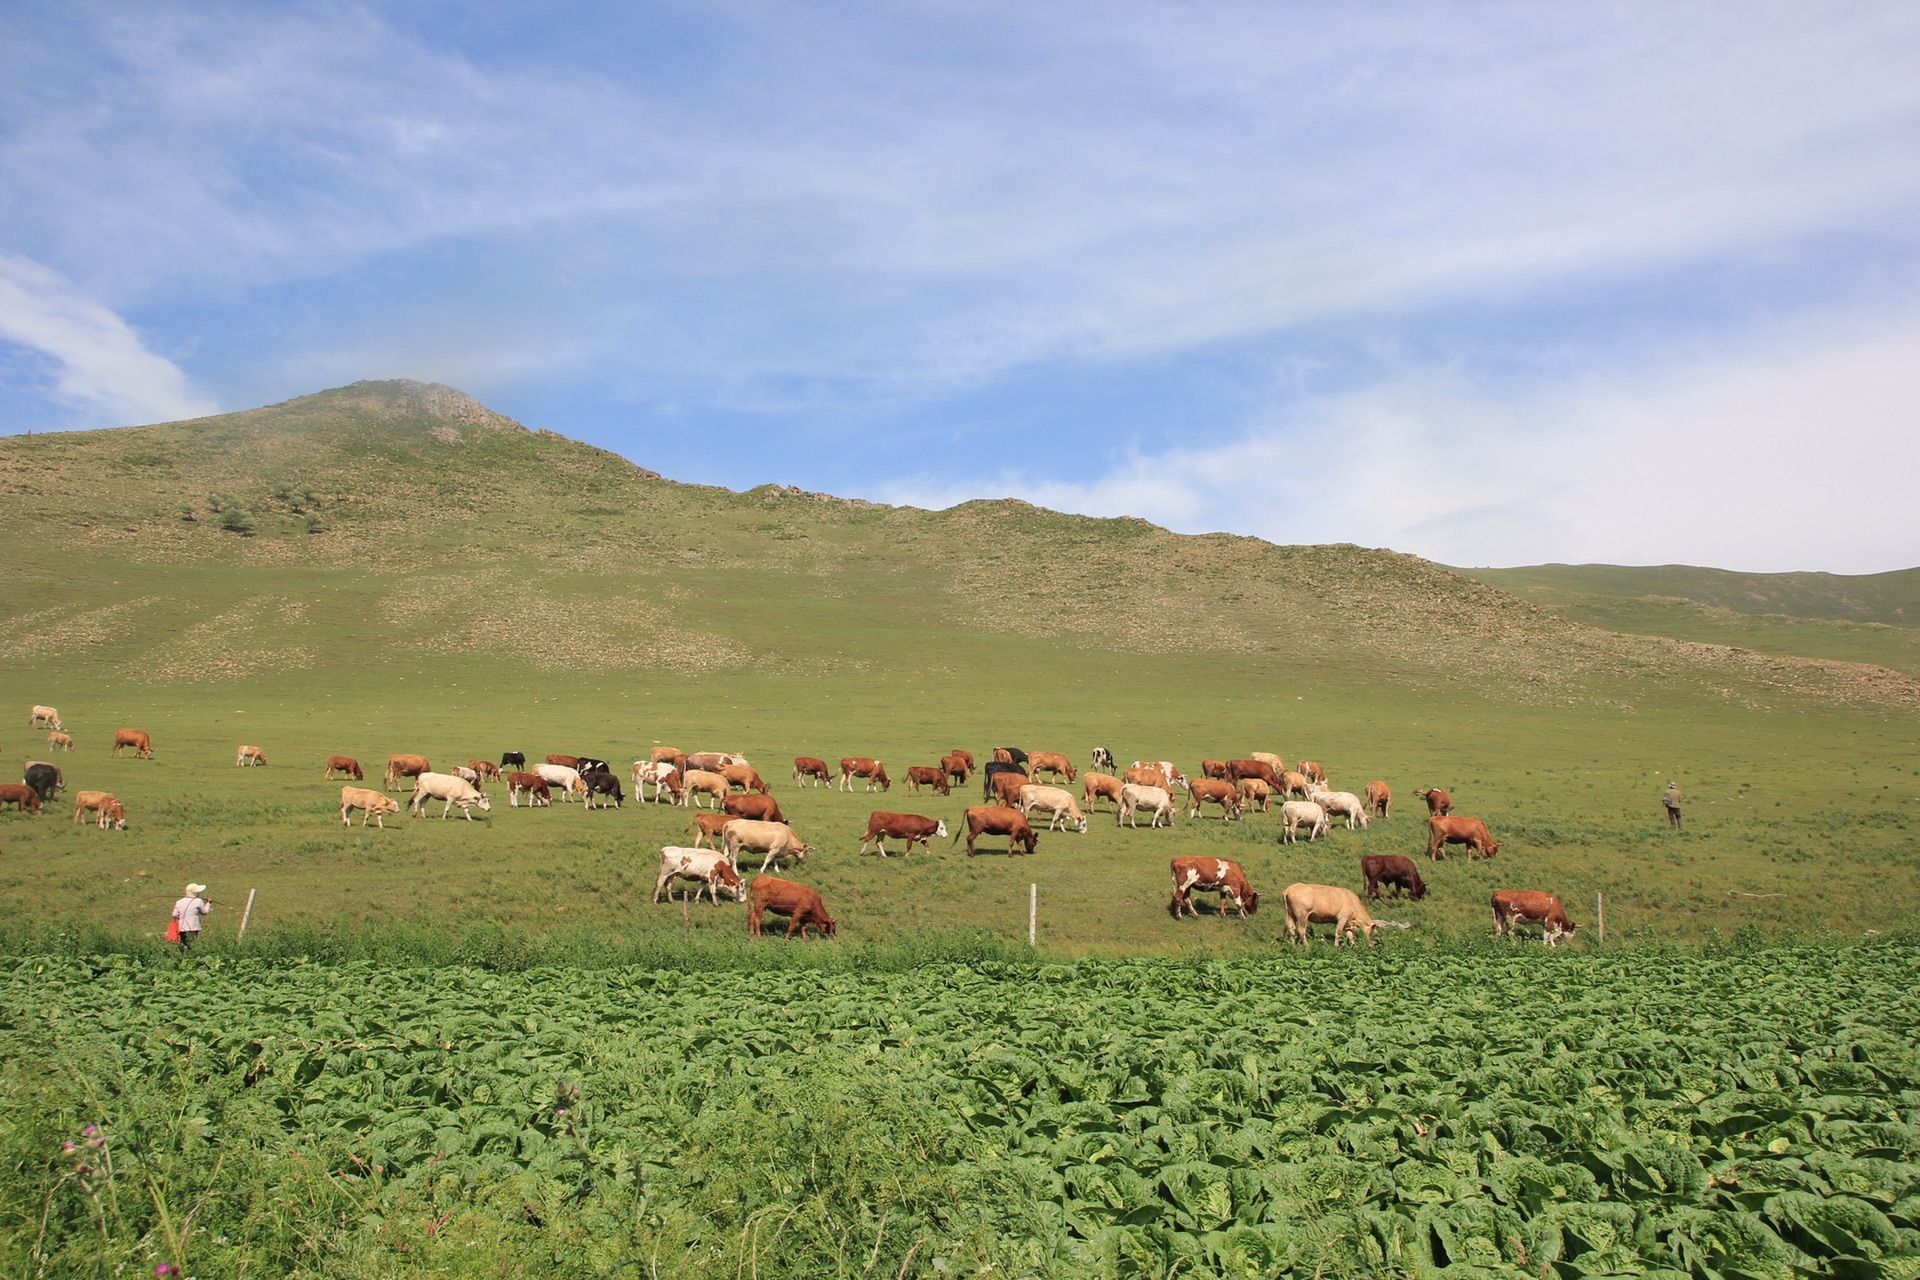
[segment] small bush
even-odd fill
[[[219,525],[222,530],[245,536],[251,536],[255,527],[251,513],[237,507],[229,506],[222,510]]]
[[[190,504],[183,503],[178,505],[177,512],[178,517],[182,522],[196,522],[196,512],[194,507]]]
[[[318,513],[311,513],[306,516],[305,529],[308,534],[318,534],[326,531],[328,525]]]

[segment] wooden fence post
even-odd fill
[[[1037,883],[1030,883],[1029,921],[1029,944],[1032,948],[1037,945]]]
[[[1596,911],[1598,935],[1600,943],[1605,943],[1606,933],[1604,910],[1604,893],[1596,893]]]
[[[257,890],[250,888],[242,919],[236,937],[236,944],[243,939],[250,919],[250,915]]]

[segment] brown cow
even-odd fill
[[[1197,818],[1204,803],[1216,803],[1222,808],[1222,820],[1230,820],[1242,816],[1242,807],[1235,783],[1223,780],[1204,777],[1190,780],[1189,787],[1191,802],[1189,818]]]
[[[1280,788],[1280,779],[1271,765],[1265,762],[1248,758],[1230,759],[1226,762],[1227,778],[1235,782],[1245,778],[1255,778],[1265,782],[1272,788]]]
[[[1224,918],[1226,903],[1231,899],[1241,920],[1257,911],[1259,894],[1251,889],[1241,866],[1236,862],[1220,858],[1182,856],[1170,860],[1174,896],[1168,908],[1177,921],[1185,914],[1199,915],[1198,908],[1188,897],[1195,890],[1217,891],[1220,895],[1218,914]]]
[[[1145,786],[1157,787],[1171,793],[1173,785],[1166,775],[1158,766],[1137,765],[1127,769],[1122,778],[1123,783]]]
[[[970,751],[962,748],[955,748],[950,751],[949,755],[962,761],[970,773],[976,769],[975,757]]]
[[[0,808],[9,803],[13,803],[20,812],[40,813],[43,807],[40,795],[33,788],[22,783],[0,784]],[[105,793],[81,792],[80,795],[85,796]]]
[[[536,773],[509,770],[502,779],[508,787],[510,807],[517,807],[518,798],[523,792],[527,795],[530,807],[551,806],[551,796],[547,782]]]
[[[1312,787],[1311,780],[1301,773],[1294,771],[1286,771],[1280,775],[1280,782],[1274,789],[1283,796],[1304,799],[1308,798]]]
[[[686,766],[686,752],[670,746],[657,746],[652,749],[649,759],[653,763],[670,763],[680,772],[684,774]]]
[[[1029,754],[1028,773],[1037,780],[1043,771],[1050,773],[1056,780],[1063,772],[1068,782],[1077,779],[1077,772],[1069,757],[1061,753],[1042,751],[1036,751]]]
[[[841,759],[839,783],[841,790],[851,791],[851,778],[858,777],[866,780],[866,791],[873,791],[876,785],[883,791],[890,789],[890,780],[882,763],[875,759],[862,757],[846,757]]]
[[[1323,767],[1320,762],[1312,760],[1302,760],[1298,771],[1315,782],[1325,785],[1327,781],[1327,777]]]
[[[730,816],[760,821],[789,822],[775,800],[769,796],[753,794],[728,795],[722,802],[722,811]]]
[[[797,931],[805,938],[807,928],[812,927],[824,938],[836,935],[836,922],[827,912],[819,893],[810,887],[767,875],[760,875],[754,879],[750,890],[749,935],[755,938],[761,937],[763,915],[769,912],[790,917],[790,923],[785,937],[792,938]]]
[[[770,794],[770,788],[752,766],[744,764],[729,764],[721,768],[720,772],[730,785],[739,788],[743,791],[750,791],[765,795]]]
[[[921,787],[927,787],[943,795],[949,795],[951,791],[946,770],[938,766],[909,766],[907,772],[907,790],[909,794],[916,794]]]
[[[501,773],[498,765],[489,760],[483,759],[469,760],[467,767],[473,770],[480,779],[497,781],[501,780]]]
[[[1425,800],[1431,816],[1448,816],[1451,811],[1451,800],[1448,792],[1440,788],[1432,788],[1423,790],[1416,789],[1415,794]]]
[[[424,773],[432,771],[432,766],[425,756],[411,754],[396,754],[389,757],[384,785],[386,790],[390,791],[400,787],[402,779],[413,779]]]
[[[1493,841],[1483,820],[1471,817],[1430,817],[1428,825],[1427,851],[1431,860],[1438,860],[1443,854],[1445,845],[1458,843],[1468,846],[1470,862],[1476,856],[1493,857],[1500,846]]]
[[[1120,779],[1107,774],[1090,772],[1083,777],[1083,791],[1081,802],[1089,813],[1096,811],[1095,801],[1103,797],[1110,800],[1117,809],[1121,799],[1123,783]]]
[[[1301,944],[1310,944],[1313,923],[1333,923],[1333,945],[1340,946],[1343,935],[1350,942],[1355,942],[1363,929],[1371,946],[1382,923],[1373,920],[1358,896],[1351,890],[1335,886],[1295,883],[1284,891],[1287,920],[1286,927],[1289,940]]]
[[[48,734],[48,744],[50,748],[59,750],[70,751],[74,748],[71,736],[63,732],[54,731]]]
[[[1228,780],[1227,764],[1225,760],[1213,759],[1203,759],[1201,763],[1201,776],[1205,778]]]
[[[134,748],[139,759],[153,759],[150,735],[145,731],[127,728],[121,728],[116,731],[112,754],[117,757],[124,748]]]
[[[1396,899],[1406,894],[1416,901],[1426,896],[1427,888],[1411,859],[1400,855],[1368,855],[1361,858],[1361,868],[1365,885],[1365,896],[1370,900],[1381,900],[1380,885],[1385,884],[1394,886]]]
[[[241,745],[238,749],[236,757],[236,767],[266,766],[268,762],[262,750],[256,746],[248,745]]]
[[[1010,764],[1015,763],[1011,748],[999,747],[992,750],[991,759],[993,763]]]
[[[984,798],[1009,807],[1018,807],[1021,788],[1029,784],[1030,780],[1026,774],[1015,772],[993,774],[987,779],[988,793]]]
[[[364,781],[363,771],[355,758],[339,755],[333,755],[328,757],[322,779],[331,780],[337,772],[356,781]]]
[[[82,791],[77,794],[73,822],[79,825],[83,813],[93,813],[97,815],[96,826],[102,829],[112,826],[116,829],[126,829],[127,823],[124,806],[120,800],[110,793],[99,791]]]
[[[954,752],[942,757],[941,766],[950,783],[965,784],[972,772],[970,757],[958,752]]]
[[[859,852],[865,854],[868,843],[876,843],[881,856],[888,857],[884,845],[884,839],[889,836],[906,840],[905,856],[910,854],[915,842],[922,843],[930,853],[932,838],[946,838],[948,834],[944,821],[917,815],[880,811],[873,811],[870,816],[866,832],[861,841]]]
[[[1008,839],[1007,852],[1011,855],[1017,845],[1024,845],[1027,855],[1033,855],[1037,849],[1038,838],[1025,817],[1016,809],[1003,806],[980,805],[967,808],[965,812],[967,827],[967,852],[970,857],[975,854],[975,844],[982,834],[1006,835]],[[958,842],[960,832],[956,829],[951,842]]]
[[[744,755],[736,753],[720,752],[697,752],[687,756],[685,767],[689,769],[701,769],[711,772],[719,772],[730,765],[745,765],[750,763]]]
[[[1387,783],[1377,779],[1367,783],[1365,791],[1366,804],[1373,813],[1383,818],[1390,817],[1391,793]]]
[[[574,755],[562,754],[550,754],[545,757],[545,763],[558,766],[579,770],[580,764],[580,758]]]
[[[804,780],[810,778],[815,779],[817,784],[831,787],[833,783],[831,772],[824,760],[811,757],[799,756],[794,759],[794,780],[804,785]]]
[[[349,812],[357,808],[363,810],[362,826],[371,816],[377,827],[384,829],[384,813],[398,813],[400,806],[398,802],[381,792],[350,786],[343,786],[340,793],[340,815],[344,827],[351,827]]]
[[[1569,920],[1559,899],[1551,893],[1528,890],[1499,890],[1492,894],[1491,903],[1497,935],[1505,933],[1510,939],[1518,939],[1517,925],[1530,921],[1542,923],[1543,941],[1548,946],[1556,946],[1559,938],[1575,934],[1577,926]]]
[[[1238,782],[1237,789],[1243,808],[1250,805],[1257,805],[1260,813],[1267,813],[1270,809],[1273,792],[1267,783],[1258,778],[1246,778]]]
[[[704,844],[719,850],[721,836],[727,824],[737,820],[736,815],[723,812],[697,813],[693,815],[693,821],[685,831],[692,833],[698,828],[698,833],[695,837],[693,848],[700,848]]]

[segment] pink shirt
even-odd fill
[[[173,918],[179,921],[181,932],[198,932],[201,928],[201,918],[211,910],[210,903],[198,896],[183,897],[176,902],[172,912]]]

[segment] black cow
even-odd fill
[[[610,796],[616,809],[622,806],[624,795],[619,778],[609,770],[602,768],[582,775],[582,780],[587,792],[587,807],[595,807],[593,801],[594,795]],[[599,807],[605,807],[604,802]]]
[[[1029,763],[1028,753],[1016,747],[1007,746],[996,749],[1006,752],[1014,765],[1024,772],[1027,768]]]
[[[526,759],[524,753],[519,751],[504,751],[499,762],[501,769],[510,768],[521,771],[526,771]]]
[[[1110,773],[1114,773],[1117,767],[1113,756],[1110,750],[1103,746],[1098,746],[1093,749],[1092,758],[1092,768],[1099,770],[1104,770]]]
[[[982,770],[983,784],[983,800],[991,800],[994,795],[994,777],[1004,774],[1016,774],[1024,780],[1028,776],[1025,770],[1018,765],[1001,762],[988,762]]]
[[[42,762],[29,762],[25,768],[23,782],[38,795],[43,803],[50,802],[55,792],[65,788],[63,775],[58,767]]]
[[[576,767],[583,776],[589,773],[598,772],[612,772],[610,764],[605,760],[584,755],[577,757],[578,761]]]

